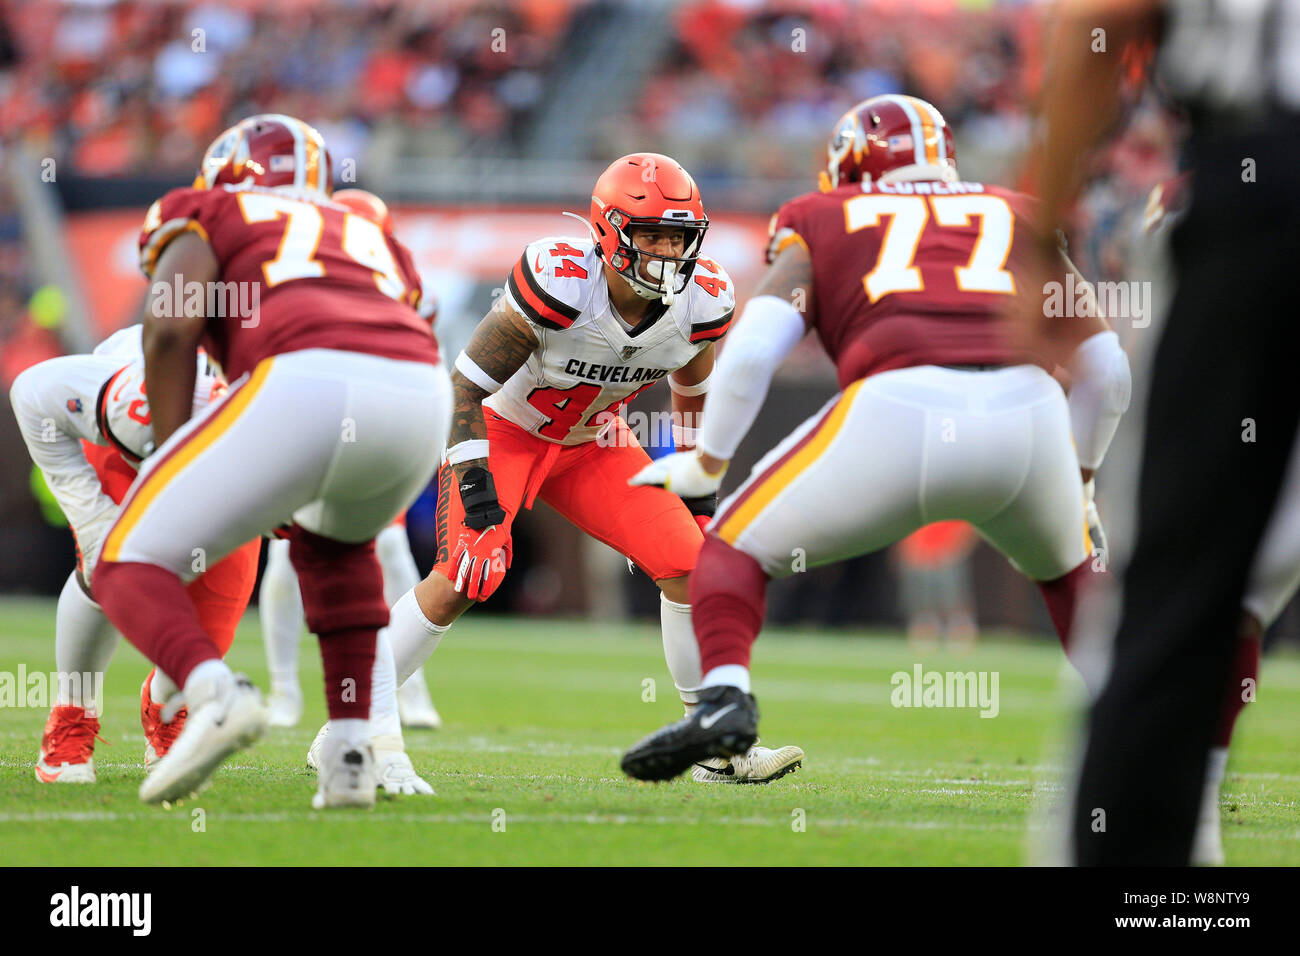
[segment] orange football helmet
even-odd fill
[[[857,104],[841,117],[828,144],[828,169],[819,175],[819,186],[824,193],[846,183],[876,180],[889,171],[908,166],[932,166],[941,169],[945,177],[956,177],[955,147],[951,128],[937,109],[926,101],[909,96],[891,94],[873,97]]]
[[[634,153],[620,158],[610,165],[598,179],[593,190],[589,221],[602,261],[626,280],[639,295],[647,299],[663,298],[667,304],[684,290],[696,263],[708,224],[697,185],[687,171],[672,158],[657,153]],[[651,225],[681,227],[687,232],[682,257],[661,256],[636,248],[629,234],[630,230]],[[648,281],[640,274],[641,259],[649,260],[646,270],[658,281]]]
[[[321,134],[303,121],[281,114],[260,114],[243,119],[216,138],[205,154],[192,188],[211,188],[220,184],[254,183],[266,187],[291,186],[327,197],[332,193],[332,162]]]
[[[379,225],[384,232],[390,233],[394,230],[391,214],[387,205],[380,197],[366,190],[349,188],[334,192],[331,198],[334,202],[346,206],[354,213]]]

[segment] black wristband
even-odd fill
[[[711,517],[715,515],[718,504],[718,496],[716,492],[712,495],[682,499],[692,514],[696,516]]]
[[[492,475],[487,469],[475,467],[466,471],[459,483],[459,491],[465,513],[464,524],[473,530],[481,530],[503,522],[506,514],[499,504]]]

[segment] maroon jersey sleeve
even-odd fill
[[[208,242],[220,266],[218,288],[208,291],[206,345],[232,381],[269,356],[312,348],[344,350],[414,361],[437,362],[437,350],[428,324],[415,312],[422,288],[409,252],[377,225],[330,202],[263,188],[220,187],[213,189],[180,189],[167,194],[150,209],[140,240],[142,269],[150,276],[168,241],[191,230]]]
[[[769,237],[765,259],[770,264],[791,244],[801,245],[812,255],[809,237],[817,235],[821,230],[818,220],[819,214],[819,205],[816,201],[818,194],[808,194],[785,203],[771,218],[769,225]],[[814,294],[813,301],[806,306],[806,317],[810,325],[817,325],[817,299]],[[823,208],[820,215],[826,215]],[[814,266],[817,260],[813,257]]]
[[[1033,199],[1020,193],[977,183],[903,182],[886,185],[849,184],[832,191],[801,196],[784,205],[772,221],[769,256],[798,241],[809,250],[815,276],[808,315],[836,366],[842,387],[870,374],[923,364],[1008,365],[1032,360],[1015,348],[1000,316],[1028,262],[1032,244]]]
[[[208,232],[202,220],[205,212],[205,199],[211,196],[210,191],[187,188],[172,190],[151,205],[146,215],[139,238],[140,266],[146,277],[152,279],[155,265],[168,244],[174,239],[186,232],[195,232],[206,241],[210,241]]]
[[[386,233],[390,247],[401,274],[405,277],[409,287],[408,302],[431,328],[435,325],[437,316],[437,297],[423,287],[421,279],[410,251],[390,233]]]

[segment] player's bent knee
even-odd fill
[[[655,582],[668,600],[681,604],[689,604],[689,588],[690,574],[659,579]]]
[[[389,611],[383,599],[382,573],[375,555],[373,540],[359,544],[342,542],[320,536],[295,525],[291,536],[290,557],[298,573],[306,622],[309,629],[318,635],[341,630],[380,628],[388,625]]]

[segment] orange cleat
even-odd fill
[[[94,743],[100,728],[99,718],[89,716],[81,706],[56,706],[51,710],[42,739],[40,753],[35,770],[37,780],[44,783],[96,783],[96,778],[93,761]]]
[[[141,687],[141,721],[146,741],[144,756],[145,766],[151,766],[166,754],[184,727],[187,712],[185,708],[180,709],[170,723],[164,723],[161,715],[164,705],[152,703],[150,696],[150,687],[155,671],[151,671]]]

